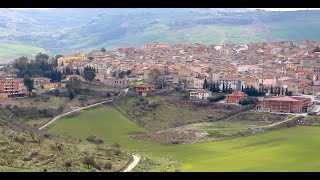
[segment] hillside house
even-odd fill
[[[192,91],[188,94],[190,94],[190,99],[199,100],[207,100],[209,96],[210,98],[212,95],[213,94],[209,91],[201,89],[201,90]]]
[[[234,92],[230,94],[226,95],[225,103],[239,103],[239,101],[243,99],[247,96],[244,92],[243,92],[238,91]]]

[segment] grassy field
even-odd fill
[[[18,44],[0,44],[0,63],[12,60],[16,57],[22,55],[32,56],[33,57],[40,52],[43,53],[47,52],[42,48],[34,46]]]
[[[66,102],[65,98],[63,98],[52,96],[47,96],[51,98],[45,101],[44,101],[38,98],[29,98],[11,99],[1,99],[1,103],[0,104],[10,104],[14,106],[15,105],[24,107],[28,107],[32,106],[36,107],[40,109],[52,108],[55,109],[60,107],[58,106],[64,105]]]
[[[248,130],[248,128],[255,128],[267,125],[276,122],[285,120],[289,116],[285,115],[279,115],[275,114],[265,113],[251,111],[247,111],[241,113],[234,116],[232,116],[222,121],[218,121],[201,123],[191,124],[178,127],[178,129],[199,132],[204,132],[209,133],[211,138],[216,139],[218,139],[232,136],[240,132],[243,132]]]
[[[178,105],[168,101],[172,97],[168,96],[153,96],[151,97],[147,97],[145,101],[141,101],[136,97],[130,97],[127,99],[116,104],[121,112],[137,122],[141,125],[147,129],[151,131],[157,131],[186,124],[192,123],[203,122],[208,121],[209,118],[217,118],[223,116],[223,113],[217,111],[211,112],[205,109],[193,108],[193,106],[189,106],[186,104],[182,105],[182,103]],[[154,103],[158,104],[155,109],[152,105],[149,105]]]
[[[17,168],[8,167],[2,166],[0,166],[0,172],[30,172],[30,170],[21,169]]]
[[[134,147],[135,142],[131,141],[129,137],[134,134],[138,132],[146,132],[148,131],[139,126],[135,123],[129,120],[115,109],[113,108],[105,108],[101,107],[90,110],[85,110],[81,115],[78,113],[70,116],[71,118],[66,117],[53,124],[48,131],[49,133],[70,135],[84,139],[90,135],[94,135],[103,139],[106,144],[110,144],[114,142],[120,142],[128,147]],[[77,124],[77,126],[74,125]],[[108,129],[105,128],[108,127]]]
[[[79,115],[68,118],[61,119],[51,126],[48,131],[55,134],[67,134],[79,138],[84,138],[91,134],[94,134],[102,138],[108,143],[115,142],[119,142],[123,148],[138,151],[139,154],[147,158],[145,161],[152,160],[154,165],[148,170],[155,171],[173,171],[177,168],[182,171],[319,171],[320,163],[318,153],[320,147],[319,140],[320,131],[319,127],[298,127],[287,129],[279,130],[269,133],[221,141],[182,145],[165,145],[151,142],[135,141],[130,138],[130,134],[140,132],[148,132],[132,122],[113,108],[109,107],[100,107],[100,108],[88,110]]]

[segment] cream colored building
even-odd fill
[[[82,51],[78,53],[73,53],[73,55],[65,56],[58,58],[58,65],[61,66],[66,66],[70,63],[76,61],[84,61],[85,59],[85,53]]]

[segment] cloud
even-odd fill
[[[268,11],[291,11],[304,10],[308,10],[306,9],[313,10],[320,10],[320,8],[246,8],[252,10],[260,9]]]
[[[41,10],[48,10],[57,9],[55,8],[10,8],[8,9],[17,10],[26,10],[30,9]]]

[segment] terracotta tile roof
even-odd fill
[[[272,97],[265,98],[265,100],[280,101],[288,101],[295,102],[302,101],[310,98],[299,97],[295,96],[288,97],[290,96],[274,96]]]

